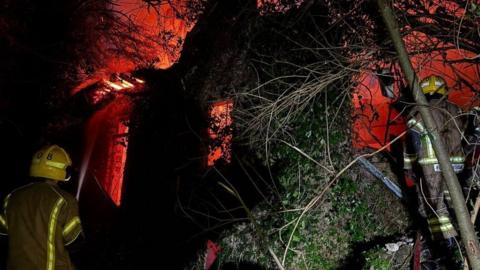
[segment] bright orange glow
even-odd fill
[[[406,39],[409,45],[410,50],[414,50],[426,44],[435,44],[440,48],[446,48],[442,50],[437,50],[430,53],[416,54],[410,58],[419,78],[423,78],[429,75],[433,74],[441,76],[445,79],[449,90],[448,99],[455,103],[464,109],[468,109],[475,105],[474,101],[475,93],[471,90],[466,83],[470,84],[475,89],[480,89],[480,65],[461,60],[472,59],[477,56],[474,53],[460,49],[453,48],[452,44],[445,44],[431,38],[427,39],[424,35],[414,31],[411,39]]]
[[[104,82],[108,87],[112,88],[117,91],[119,91],[125,88],[121,85],[119,85],[110,81],[106,80],[104,80]]]
[[[135,77],[131,77],[131,76],[127,79],[120,76],[116,76],[116,78],[109,80],[103,79],[101,86],[96,89],[90,96],[90,102],[93,104],[97,104],[106,99],[110,94],[110,97],[112,92],[127,91],[141,91],[144,87],[144,81]]]
[[[72,96],[76,94],[94,84],[102,80],[102,76],[95,76],[88,79],[86,79],[82,82],[74,87],[71,91],[71,94]]]
[[[368,72],[363,72],[357,79],[359,83],[355,90],[353,98],[354,109],[353,116],[354,120],[353,125],[353,146],[358,149],[368,147],[375,149],[380,148],[389,142],[392,136],[396,136],[406,129],[403,117],[400,116],[398,112],[391,107],[392,100],[382,95],[380,85],[376,75]],[[394,94],[398,96],[398,85],[394,85]]]
[[[152,65],[156,68],[161,69],[165,69],[170,67],[179,59],[187,33],[192,29],[196,22],[190,21],[184,15],[189,12],[187,2],[190,0],[173,0],[158,5],[154,7],[150,7],[142,0],[115,0],[111,7],[117,15],[117,27],[124,28],[116,30],[127,35],[121,39],[114,37],[100,37],[95,45],[101,51],[101,55],[105,58],[104,62],[105,66],[97,69],[91,74],[85,77],[79,85],[75,86],[71,93],[73,95],[90,84],[109,78],[113,73],[129,73],[136,69]],[[115,53],[119,50],[123,50],[125,53]]]
[[[115,101],[110,103],[105,107],[94,114],[87,124],[85,138],[87,146],[93,132],[96,134],[93,144],[93,149],[88,169],[90,175],[92,175],[115,205],[120,207],[122,196],[122,190],[124,179],[124,173],[127,157],[129,128],[128,124],[132,105],[127,97],[117,97]]]
[[[114,89],[114,90],[119,91],[128,89],[132,89],[136,86],[126,80],[122,79],[120,79],[120,81],[116,83],[108,80],[103,80],[103,81],[106,85],[107,86]]]
[[[446,12],[450,14],[454,14],[456,17],[461,18],[464,14],[465,10],[463,6],[460,5],[454,1],[436,0],[424,0],[420,2],[428,11],[429,14],[436,14],[437,10],[442,9]],[[419,10],[411,9],[405,11],[411,15],[419,15],[419,20],[425,23],[432,23],[434,19],[425,17],[420,17]],[[402,2],[395,2],[394,4],[398,9],[402,4]],[[412,6],[413,7],[417,6],[414,3]],[[407,0],[407,2],[411,2],[411,0]]]
[[[182,17],[188,12],[187,0],[176,0],[161,4],[155,7],[149,7],[143,0],[115,0],[111,7],[117,16],[115,25],[117,33],[110,36],[101,36],[93,46],[100,50],[105,66],[98,69],[86,76],[83,81],[70,92],[73,95],[98,83],[98,88],[90,94],[92,104],[96,104],[114,97],[115,101],[95,113],[88,123],[94,123],[98,131],[89,169],[97,179],[104,190],[116,205],[120,206],[128,143],[128,128],[125,124],[130,116],[131,106],[128,98],[114,94],[120,91],[136,91],[142,89],[145,82],[138,78],[125,78],[111,75],[130,73],[136,69],[152,65],[156,68],[164,69],[170,67],[179,59],[185,37],[195,23]],[[86,127],[87,132],[94,128]],[[118,33],[125,34],[122,38]],[[86,134],[86,141],[90,134]]]
[[[146,81],[136,78],[135,79],[135,80],[137,83],[144,84],[145,82]]]
[[[468,85],[475,89],[480,89],[480,65],[461,60],[476,57],[473,53],[456,48],[451,44],[445,44],[422,33],[413,32],[404,38],[408,50],[411,55],[412,64],[420,79],[430,75],[437,75],[444,78],[449,90],[448,99],[465,110],[479,104],[474,98],[475,94]],[[403,120],[390,105],[394,100],[382,96],[379,83],[376,75],[365,71],[358,78],[359,83],[355,90],[353,102],[355,108],[353,130],[353,146],[358,149],[366,147],[377,149],[388,143],[392,137],[400,134],[406,128]],[[429,48],[438,48],[431,52],[418,54],[417,51],[424,51]],[[399,82],[400,74],[394,72],[395,77]],[[398,85],[395,85],[395,91],[398,95]]]
[[[147,59],[153,60],[156,68],[164,69],[169,67],[178,60],[183,45],[183,41],[188,33],[192,28],[195,22],[189,22],[179,17],[188,12],[186,9],[186,0],[181,0],[171,1],[172,5],[165,3],[159,5],[155,7],[148,7],[147,3],[141,0],[117,0],[113,8],[121,14],[125,14],[127,16],[119,16],[118,20],[123,20],[125,24],[132,24],[139,30],[135,33],[131,33],[135,39],[143,43],[142,50]],[[130,48],[133,50],[138,52],[138,48]]]
[[[478,104],[475,98],[475,93],[480,87],[480,65],[464,61],[476,57],[474,53],[457,48],[454,39],[448,44],[426,34],[412,30],[410,26],[405,26],[404,31],[409,33],[403,38],[415,71],[420,79],[430,75],[438,75],[445,79],[449,90],[448,99],[466,110]],[[353,102],[355,109],[353,113],[354,118],[353,131],[353,147],[358,148],[367,147],[377,149],[388,143],[392,137],[397,136],[406,129],[404,121],[390,105],[394,100],[382,96],[377,76],[366,70],[357,79],[358,85],[355,90]],[[453,1],[433,0],[423,0],[422,3],[430,15],[440,12],[444,12],[455,15],[460,20],[465,14],[465,9]],[[409,9],[404,11],[410,15],[417,16],[417,20],[426,24],[435,23],[432,19],[422,14],[423,10]],[[398,82],[402,81],[398,65],[393,73],[397,83],[394,88],[398,96],[399,90]],[[398,1],[394,4],[398,9],[402,9],[404,4],[412,0]],[[375,63],[382,67],[387,63]],[[376,70],[372,64],[369,70]]]
[[[119,206],[121,202],[122,188],[123,184],[124,176],[125,165],[127,157],[128,141],[128,133],[129,129],[124,121],[120,121],[117,126],[116,132],[114,131],[112,143],[109,144],[109,158],[107,168],[107,175],[102,183],[102,185],[105,190],[110,196],[113,202],[118,206]]]
[[[217,160],[222,159],[229,163],[231,162],[231,143],[233,136],[231,131],[231,127],[233,122],[231,114],[233,109],[233,100],[225,100],[227,101],[222,101],[212,104],[209,115],[211,119],[210,126],[208,129],[208,134],[212,142],[209,146],[208,163],[207,161],[208,166],[213,166]]]
[[[177,61],[180,55],[186,35],[192,28],[195,22],[190,22],[180,16],[188,13],[186,0],[181,0],[171,1],[172,4],[164,3],[154,7],[148,7],[147,3],[141,0],[117,0],[113,8],[121,14],[125,14],[127,16],[119,16],[118,20],[123,20],[125,24],[133,24],[137,31],[131,34],[133,38],[143,44],[140,49],[142,50],[146,61],[153,61],[156,68],[164,69],[169,67]],[[138,53],[139,48],[129,48]]]

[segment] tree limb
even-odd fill
[[[419,85],[419,81],[414,71],[404,44],[399,31],[397,23],[390,6],[387,0],[377,0],[378,7],[385,23],[397,53],[403,72],[413,91],[413,95],[428,132],[432,135],[432,141],[435,153],[440,164],[441,170],[451,196],[454,210],[458,223],[461,237],[466,249],[468,258],[470,265],[473,270],[480,270],[480,253],[479,244],[468,211],[464,202],[465,201],[456,175],[452,168],[446,149],[445,145],[435,127],[435,123],[431,112],[428,108],[428,103]]]

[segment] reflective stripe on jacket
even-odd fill
[[[4,216],[5,227],[9,237],[9,250],[7,266],[7,270],[28,270],[32,269],[61,270],[67,270],[74,269],[65,246],[73,242],[82,232],[78,211],[78,205],[74,197],[56,186],[45,182],[40,182],[25,186],[14,191],[5,201]]]
[[[436,216],[428,219],[427,220],[429,227],[430,232],[434,240],[435,239],[446,239],[457,236],[457,233],[455,229],[448,216]]]
[[[459,117],[460,112],[456,106],[445,100],[433,100],[429,102],[433,105],[431,110],[436,126],[437,130],[447,147],[447,152],[449,153],[451,162],[457,172],[464,167],[465,156],[462,147],[462,134],[465,124],[465,120]],[[437,158],[434,151],[431,136],[423,125],[419,112],[416,116],[410,119],[407,124],[410,129],[410,137],[415,147],[415,152],[404,152],[404,161],[405,169],[411,169],[411,164],[416,161],[421,165],[435,165],[435,168],[439,168]]]
[[[3,209],[4,210],[0,211],[0,235],[7,235],[8,225],[7,227],[6,219],[6,215],[5,211],[8,201],[10,195],[9,195],[5,198],[3,206]]]

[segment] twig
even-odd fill
[[[404,131],[390,142],[374,152],[361,155],[357,157],[353,160],[339,172],[335,176],[332,180],[329,181],[326,187],[322,190],[320,194],[315,197],[307,204],[302,212],[298,218],[292,231],[286,248],[282,260],[282,264],[285,264],[286,256],[294,234],[296,231],[300,222],[305,214],[321,199],[326,192],[338,179],[343,173],[357,162],[359,158],[364,157],[370,157],[382,151],[398,140],[405,135],[407,131]]]
[[[268,247],[268,250],[269,252],[272,256],[275,262],[280,270],[285,270],[284,266],[283,265],[278,258],[271,248],[272,247]]]
[[[313,162],[327,171],[328,173],[333,174],[334,172],[334,171],[328,168],[317,161],[303,151],[297,147],[283,140],[277,140],[287,145],[298,152],[305,157]]]

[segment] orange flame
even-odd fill
[[[209,145],[209,153],[207,159],[208,159],[207,166],[213,166],[217,160],[224,159],[227,163],[231,163],[231,143],[233,135],[229,129],[233,122],[232,118],[231,113],[233,109],[233,100],[226,100],[212,104],[210,111],[211,126],[208,130],[208,134],[212,142],[220,142],[218,143],[213,143]]]
[[[461,60],[477,57],[474,53],[456,48],[450,44],[443,43],[422,33],[414,31],[404,38],[408,51],[412,53],[410,59],[417,74],[420,79],[430,75],[437,75],[444,78],[449,90],[448,99],[464,109],[468,109],[476,105],[474,98],[475,94],[467,84],[476,89],[480,89],[480,65]],[[377,149],[388,143],[391,136],[397,136],[406,129],[405,123],[395,110],[390,107],[393,100],[382,95],[377,75],[370,71],[365,71],[356,79],[359,83],[355,90],[353,102],[355,108],[353,128],[354,132],[353,146],[358,149],[366,147]],[[415,54],[414,51],[424,51],[429,48],[437,48],[430,52]],[[396,81],[400,81],[401,74],[395,73]],[[395,85],[395,92],[398,96],[398,85]],[[386,65],[384,62],[378,65]]]
[[[181,16],[189,12],[186,7],[185,0],[181,0],[173,1],[169,4],[161,4],[156,7],[149,7],[145,1],[139,0],[117,0],[114,9],[125,16],[119,16],[119,19],[124,21],[125,24],[129,24],[136,28],[138,32],[132,34],[133,38],[146,45],[141,47],[144,51],[147,62],[153,62],[156,68],[164,69],[168,68],[177,61],[180,55],[186,34],[191,30],[195,22],[190,22]],[[136,47],[131,49],[138,51]]]
[[[115,18],[117,31],[126,36],[122,38],[114,36],[103,36],[98,39],[95,47],[102,51],[101,55],[105,58],[105,66],[96,70],[73,89],[71,93],[75,94],[91,84],[108,78],[115,73],[129,73],[141,67],[152,66],[158,69],[166,69],[172,66],[180,57],[186,35],[196,23],[185,16],[190,12],[187,4],[188,0],[176,0],[153,7],[142,0],[117,0],[111,6],[113,13],[117,14]]]

